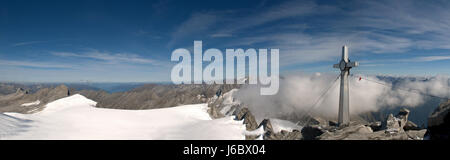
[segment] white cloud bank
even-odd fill
[[[357,114],[370,111],[376,111],[384,107],[399,107],[401,106],[414,107],[421,105],[430,97],[425,95],[419,94],[417,92],[443,97],[450,97],[450,77],[446,76],[437,76],[424,78],[418,77],[395,77],[395,87],[417,89],[411,92],[384,86],[364,79],[359,80],[359,76],[353,76],[349,78],[350,82],[350,110],[351,114]],[[295,112],[309,111],[312,106],[318,99],[325,89],[336,79],[337,75],[325,74],[316,74],[314,75],[302,74],[297,76],[288,76],[280,80],[280,89],[277,95],[271,96],[261,96],[258,94],[259,88],[255,86],[246,86],[238,91],[235,97],[239,100],[248,105],[257,117],[275,117]],[[312,113],[333,118],[337,117],[339,97],[339,79],[330,90],[312,111]],[[384,81],[374,76],[362,76],[365,78],[392,85],[392,82]]]

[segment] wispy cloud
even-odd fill
[[[399,61],[408,62],[430,62],[435,61],[450,60],[450,56],[420,56],[422,57],[418,57],[407,59],[403,59]]]
[[[211,35],[210,36],[210,37],[215,38],[231,37],[234,35],[227,33],[216,33]]]
[[[252,47],[261,46],[268,48],[280,48],[280,65],[286,65],[308,63],[333,60],[340,56],[340,46],[349,45],[352,54],[359,54],[371,56],[378,54],[393,54],[404,53],[415,50],[450,49],[450,19],[444,17],[450,17],[450,4],[446,1],[432,1],[428,2],[404,0],[394,1],[381,1],[355,1],[333,4],[333,6],[315,1],[287,1],[277,5],[265,6],[261,9],[253,11],[243,10],[235,10],[226,15],[218,11],[214,13],[202,14],[194,14],[178,28],[175,35],[189,34],[210,35],[205,38],[232,37],[221,42],[225,47],[246,46]],[[429,57],[419,60],[428,61],[440,59],[445,59],[445,57]],[[289,19],[289,23],[284,22]]]
[[[391,63],[389,64],[396,63],[402,63],[421,62],[428,62],[441,61],[450,60],[450,55],[445,55],[441,56],[421,56],[409,58],[404,58],[386,59],[367,60],[364,60],[360,61],[360,64],[366,66],[377,66],[382,65],[385,63]]]
[[[15,47],[29,45],[41,43],[44,43],[48,41],[28,41],[26,42],[21,42],[12,44],[13,47]]]
[[[200,33],[200,35],[207,33],[211,38],[232,37],[235,32],[246,29],[283,19],[307,15],[316,12],[326,12],[325,8],[317,5],[311,1],[289,1],[279,5],[264,8],[261,4],[258,8],[263,7],[262,9],[252,12],[231,10],[227,10],[211,12],[202,12],[194,13],[178,27],[176,29],[172,34],[172,38],[168,45],[171,46],[177,42],[181,38]],[[326,7],[329,11],[330,8]]]
[[[72,57],[87,58],[104,61],[108,63],[133,63],[146,64],[159,65],[161,64],[157,61],[152,59],[144,58],[136,54],[122,53],[115,53],[101,52],[97,50],[94,50],[89,52],[83,53],[63,52],[52,52],[53,55],[63,57]]]
[[[73,66],[65,64],[49,63],[44,62],[28,61],[23,61],[5,60],[1,60],[0,58],[0,65],[7,66],[16,66],[25,67],[42,68],[53,68],[66,69],[70,69],[74,68]]]
[[[217,15],[213,13],[207,12],[205,13],[195,13],[193,14],[185,21],[172,33],[170,42],[168,43],[168,47],[170,47],[175,44],[178,40],[190,35],[193,35],[198,33],[205,32],[214,24],[216,23],[218,19],[218,15]]]
[[[249,13],[248,16],[244,16],[237,18],[232,21],[235,23],[228,23],[223,29],[218,32],[221,33],[227,33],[231,34],[237,31],[254,27],[262,25],[268,23],[284,19],[296,17],[300,17],[310,15],[319,12],[327,12],[333,9],[327,7],[327,10],[324,10],[324,7],[318,5],[312,1],[289,1],[273,6],[259,10],[259,12]],[[237,26],[236,22],[240,22]]]

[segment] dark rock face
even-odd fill
[[[429,116],[428,121],[428,127],[427,136],[429,136],[429,138],[433,140],[438,139],[450,139],[450,113],[449,115],[450,109],[450,100],[444,103],[443,103]]]

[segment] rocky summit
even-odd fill
[[[384,121],[368,122],[360,120],[351,122],[351,123],[345,126],[337,126],[337,122],[319,117],[308,115],[304,118],[308,123],[300,130],[295,129],[290,131],[285,130],[275,131],[270,119],[264,119],[258,125],[256,119],[248,108],[243,104],[235,100],[232,95],[234,91],[233,90],[220,97],[215,97],[209,100],[208,104],[209,108],[209,113],[212,117],[219,118],[225,116],[236,116],[236,120],[243,120],[248,131],[253,132],[259,130],[264,130],[259,136],[246,136],[247,139],[283,140],[423,140],[428,129],[418,127],[414,122],[408,120],[411,111],[403,107],[395,116],[390,113]]]

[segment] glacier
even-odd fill
[[[71,96],[59,99],[55,101],[48,103],[42,111],[31,114],[11,113],[0,113],[0,139],[61,140],[85,139],[90,140],[116,139],[120,140],[133,139],[166,140],[206,140],[211,139],[218,140],[222,139],[233,140],[245,140],[246,128],[242,121],[238,121],[234,120],[234,116],[227,116],[223,118],[216,119],[212,119],[207,112],[207,104],[202,104],[186,105],[168,108],[141,110],[128,110],[96,108],[96,102],[78,94]]]

